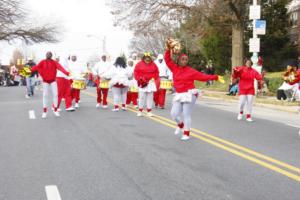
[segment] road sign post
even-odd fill
[[[250,20],[253,20],[253,38],[250,39],[249,44],[249,52],[253,53],[251,60],[253,63],[253,68],[259,72],[260,73],[262,73],[262,66],[258,66],[258,54],[260,51],[260,40],[258,37],[258,35],[264,35],[266,32],[266,21],[264,20],[260,20],[261,16],[261,6],[257,4],[257,0],[253,0],[253,5],[250,6],[250,11],[249,16]],[[256,93],[258,86],[257,81],[255,81],[255,83]]]

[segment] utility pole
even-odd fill
[[[249,44],[249,51],[253,53],[251,59],[252,63],[253,61],[253,65],[252,67],[260,73],[262,73],[262,66],[258,66],[258,54],[260,51],[260,37],[259,39],[258,35],[264,35],[266,31],[266,21],[264,20],[260,20],[261,16],[261,6],[259,5],[257,0],[253,0],[253,5],[250,6],[250,20],[253,20],[253,37],[250,39]],[[256,92],[257,90],[257,82],[256,80],[255,84]]]

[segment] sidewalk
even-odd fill
[[[256,97],[255,100],[254,104],[255,106],[278,110],[290,113],[297,113],[299,112],[300,102],[296,102],[278,101],[275,97],[271,97],[266,96],[262,97]],[[228,96],[226,92],[215,91],[209,90],[201,90],[205,93],[204,94],[203,98],[219,100],[222,100],[227,102],[238,103],[238,96]]]

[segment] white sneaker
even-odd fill
[[[246,121],[251,122],[253,122],[253,119],[251,118],[247,118]]]
[[[80,103],[75,103],[75,107],[76,109],[80,107],[79,104]]]
[[[190,137],[186,135],[183,135],[181,138],[182,141],[186,141],[190,139]]]
[[[47,112],[43,112],[42,114],[42,118],[45,119],[47,116]]]
[[[111,110],[114,112],[118,112],[119,110],[119,108],[115,108]]]
[[[181,128],[177,127],[174,133],[176,135],[178,135],[182,133],[183,131]]]
[[[25,96],[26,99],[30,99],[30,97],[27,93]]]
[[[103,109],[107,109],[109,107],[107,105],[103,105],[102,107]]]
[[[122,110],[125,111],[128,109],[126,107],[122,107]]]
[[[242,120],[243,116],[244,115],[239,113],[237,119],[238,120]]]
[[[62,111],[61,108],[58,108],[57,111],[60,112]]]
[[[57,111],[55,112],[53,112],[56,117],[60,117],[60,113]]]
[[[100,104],[98,102],[96,105],[96,108],[99,108],[100,106]]]
[[[142,112],[139,111],[137,114],[137,117],[142,117]]]
[[[71,106],[72,107],[67,108],[66,111],[70,112],[75,111],[75,108]]]
[[[154,115],[153,116],[152,112],[148,112],[147,115],[149,117],[153,117]]]

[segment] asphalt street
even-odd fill
[[[42,107],[41,90],[31,99],[25,99],[25,87],[1,87],[0,92],[0,200],[85,200],[139,200],[144,199],[181,200],[185,199],[194,200],[300,200],[300,139],[297,124],[300,120],[300,115],[255,107],[254,116],[255,122],[236,121],[236,105],[216,100],[200,99],[193,112],[193,127],[191,140],[184,142],[174,135],[174,125],[169,115],[172,95],[168,97],[168,103],[165,110],[154,109],[155,118],[144,117],[138,118],[134,110],[116,112],[95,107],[95,88],[90,88],[81,94],[81,107],[74,113],[61,112],[61,117],[57,118],[49,111],[47,119],[41,119]]]

